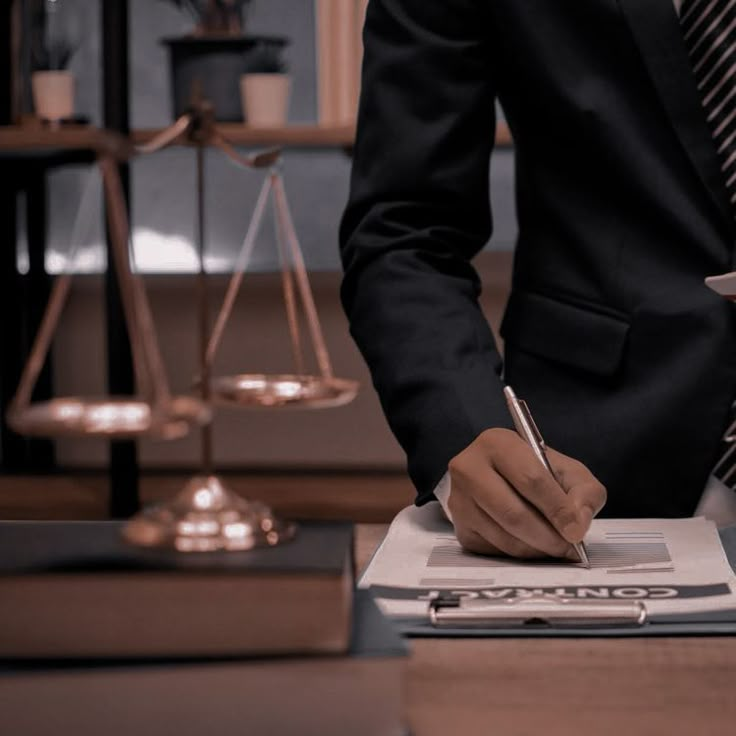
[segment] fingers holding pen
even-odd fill
[[[577,561],[579,557],[571,545],[581,542],[606,499],[606,490],[584,464],[550,449],[547,454],[555,476],[542,464],[529,445],[515,432],[503,429],[492,429],[486,431],[450,462],[451,492],[449,502],[457,537],[466,549],[483,554],[503,554],[519,558],[562,557]]]
[[[495,465],[494,458],[508,455],[511,467],[525,466],[529,458],[525,455],[529,448],[515,433],[504,430],[488,430],[450,463],[452,490],[450,497],[450,507],[459,541],[469,550],[487,554],[501,553],[518,558],[561,557],[578,560],[570,544],[518,490],[515,483],[509,481]],[[537,462],[531,454],[532,463]]]
[[[575,539],[569,540],[575,542],[581,540],[587,532],[593,519],[600,513],[607,500],[607,492],[605,487],[584,464],[549,448],[547,454],[559,482],[566,495],[569,503],[575,508],[579,526]]]
[[[583,464],[558,452],[548,449],[547,454],[556,477],[552,475],[539,461],[529,446],[514,433],[503,430],[491,430],[499,434],[493,444],[492,460],[496,469],[523,498],[536,509],[561,537],[569,543],[581,542],[588,530],[593,517],[599,512],[606,500],[605,489]]]

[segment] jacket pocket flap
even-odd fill
[[[530,353],[588,371],[603,376],[611,376],[616,372],[621,362],[630,324],[622,318],[592,310],[531,292],[513,292],[508,303],[501,328],[501,333],[507,343]]]

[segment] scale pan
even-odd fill
[[[186,396],[171,397],[164,408],[155,411],[147,401],[133,397],[63,397],[33,404],[26,408],[8,412],[8,424],[17,432],[25,435],[46,436],[69,436],[123,438],[150,436],[162,439],[176,439],[187,435],[191,425],[207,424],[211,418],[211,411],[201,400]]]
[[[216,377],[211,380],[211,392],[213,401],[218,403],[248,407],[286,407],[319,408],[337,407],[348,403],[354,399],[360,386],[357,381],[308,375],[293,375],[239,374],[239,375]]]

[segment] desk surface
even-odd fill
[[[537,639],[412,639],[407,692],[408,714],[413,736],[520,736],[679,736],[727,736],[736,730],[736,638],[699,638],[547,640]],[[371,476],[359,481],[342,477],[253,477],[251,473],[245,480],[230,479],[238,490],[274,504],[283,514],[333,519],[324,512],[340,508],[340,516],[356,518],[357,504],[383,503],[385,507],[365,507],[358,518],[388,518],[409,502],[412,493],[404,478],[395,479],[395,493],[383,493],[393,482]],[[3,518],[101,518],[104,514],[104,483],[86,476],[81,482],[66,477],[29,479],[8,476],[0,477],[0,514]],[[357,562],[363,568],[388,527],[384,524],[359,524],[357,530]],[[166,483],[159,477],[144,479],[143,490],[146,501],[167,497],[182,484],[183,478],[172,478]]]
[[[412,639],[407,696],[409,721],[413,736],[460,734],[498,734],[503,736],[541,734],[545,736],[586,734],[626,736],[667,734],[724,735],[736,732],[736,638],[693,637],[638,639]],[[356,552],[359,567],[363,568],[386,530],[386,525],[358,525]]]

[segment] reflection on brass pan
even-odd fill
[[[336,407],[349,403],[356,396],[359,386],[358,382],[350,380],[309,375],[293,375],[239,374],[239,375],[216,377],[211,380],[211,394],[213,402],[250,407],[288,407],[321,408]]]
[[[138,546],[176,550],[182,552],[242,551],[254,548],[275,546],[293,538],[297,529],[294,524],[276,518],[264,504],[243,499],[223,485],[218,477],[210,475],[194,477],[173,500],[144,510],[131,519],[124,528],[123,535],[127,542]]]
[[[201,400],[186,396],[173,397],[162,409],[155,409],[149,402],[131,397],[101,397],[97,399],[84,397],[64,397],[38,403],[8,412],[8,423],[16,432],[27,435],[46,436],[101,436],[119,438],[149,436],[164,439],[176,439],[186,435],[191,425],[202,425],[211,421],[211,411]]]

